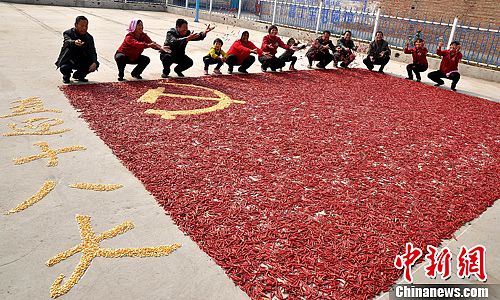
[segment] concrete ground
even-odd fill
[[[77,264],[81,254],[75,255],[52,267],[46,267],[45,262],[55,255],[80,243],[79,230],[75,218],[76,214],[92,216],[92,228],[98,234],[125,221],[133,221],[135,229],[103,242],[101,246],[111,248],[128,248],[178,244],[183,246],[164,258],[96,258],[78,283],[64,297],[70,299],[244,299],[248,298],[203,251],[177,228],[139,181],[118,160],[109,149],[88,127],[58,88],[62,84],[61,75],[53,66],[62,43],[62,32],[71,27],[77,14],[89,17],[89,31],[94,37],[101,66],[98,72],[87,77],[93,82],[116,81],[117,71],[113,56],[123,39],[129,21],[135,17],[141,18],[150,37],[159,43],[163,43],[167,29],[173,26],[179,16],[160,12],[136,11],[13,4],[0,2],[0,100],[0,116],[11,114],[12,101],[34,96],[39,97],[47,108],[58,108],[62,113],[49,112],[0,119],[0,133],[9,132],[8,124],[21,122],[30,117],[58,118],[64,121],[63,126],[72,130],[61,134],[45,136],[0,136],[1,197],[0,212],[6,212],[35,194],[47,179],[57,184],[46,197],[25,210],[14,214],[0,216],[0,299],[45,299],[50,297],[49,288],[59,274],[65,274],[67,280]],[[444,242],[457,258],[459,247],[480,244],[486,246],[488,283],[500,283],[500,236],[497,227],[500,215],[500,206],[498,202],[479,218],[459,230],[455,235],[456,239]],[[217,23],[216,28],[205,41],[189,43],[188,50],[195,62],[195,66],[184,73],[188,76],[202,76],[202,58],[208,50],[214,38],[219,37],[226,41],[223,48],[227,50],[240,29]],[[58,155],[58,167],[47,167],[47,158],[15,166],[12,159],[39,153],[40,148],[32,144],[45,140],[51,148],[79,145],[86,147],[86,151],[76,151]],[[500,84],[463,77],[458,86],[459,92],[500,102]],[[73,189],[68,186],[77,182],[112,184],[122,184],[123,188],[109,192],[103,192]],[[144,79],[159,79],[161,72],[161,63],[157,53],[149,49],[144,52],[152,59],[143,75]],[[404,76],[405,65],[391,61],[386,70],[389,75]],[[440,281],[425,278],[421,266],[414,271],[417,283],[437,283]],[[250,39],[259,45],[264,33],[250,30]],[[203,30],[206,22],[194,23],[189,20],[191,29]],[[305,69],[306,59],[300,59],[297,65],[298,69]],[[249,72],[260,72],[260,64],[254,64]],[[473,281],[451,278],[452,282],[464,283]],[[131,79],[129,66],[125,78]],[[424,75],[424,84],[430,84]]]

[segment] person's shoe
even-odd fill
[[[69,75],[67,76],[63,76],[63,83],[65,84],[69,84],[70,82],[70,76]]]
[[[204,70],[203,74],[205,75],[209,75],[209,74],[208,70]]]
[[[434,84],[434,86],[438,87],[444,84],[445,83],[438,83]]]
[[[265,68],[261,66],[261,71],[263,72],[267,72],[267,68]]]
[[[325,69],[325,66],[324,66],[319,63],[315,66],[320,69]]]
[[[348,67],[343,61],[340,65],[340,67],[347,69]]]
[[[222,72],[218,69],[214,69],[213,73],[217,75],[222,75]]]
[[[452,87],[451,89],[452,91],[456,91],[458,90],[454,87]]]
[[[416,79],[416,82],[421,82],[421,79]]]
[[[140,74],[136,74],[132,73],[131,75],[132,77],[140,80],[143,79],[141,75]]]
[[[74,79],[80,82],[88,82],[89,80],[85,78],[76,78]]]
[[[378,73],[383,74],[385,74],[383,70],[379,70]]]
[[[161,76],[161,78],[168,78],[169,77],[168,74],[162,73]]]
[[[248,74],[248,71],[246,69],[238,68],[238,71],[239,73]]]
[[[274,68],[271,68],[272,73],[273,72],[276,72],[278,70]]]
[[[338,68],[338,62],[334,62],[334,67],[337,68]]]
[[[289,69],[289,71],[295,71],[298,70],[294,68],[294,66],[290,66]]]
[[[233,72],[233,68],[234,67],[230,66],[228,68],[228,74],[232,74]]]
[[[118,77],[118,81],[123,81],[126,80],[122,77]]]
[[[185,76],[182,72],[178,72],[176,71],[177,76],[180,77],[185,77]]]
[[[312,69],[312,65],[310,64],[308,64],[307,67],[308,69]]]
[[[413,79],[414,78],[406,77],[405,78],[405,79],[410,80],[412,81]],[[418,80],[417,79],[417,81],[418,81]]]

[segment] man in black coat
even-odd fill
[[[374,65],[380,65],[379,72],[384,74],[383,70],[386,64],[389,62],[390,58],[391,51],[389,47],[388,42],[383,39],[383,34],[381,31],[377,31],[375,40],[371,42],[368,51],[368,55],[363,61],[369,70],[373,70]]]
[[[163,45],[171,51],[167,52],[161,52],[160,56],[163,66],[163,72],[161,76],[163,78],[167,78],[170,72],[170,68],[173,63],[177,64],[173,71],[180,77],[184,77],[182,72],[193,66],[193,60],[186,55],[185,51],[188,41],[196,41],[203,40],[206,36],[206,34],[215,28],[209,25],[205,31],[198,33],[192,33],[188,28],[188,22],[183,19],[178,19],[176,22],[176,27],[171,29],[167,32],[166,39]]]
[[[88,27],[88,19],[83,16],[77,16],[75,23],[75,27],[67,30],[63,33],[64,39],[60,54],[55,64],[63,75],[63,83],[70,83],[70,77],[73,70],[77,70],[73,73],[73,78],[82,82],[87,82],[89,81],[85,78],[88,73],[96,71],[99,65],[93,38],[87,31]]]

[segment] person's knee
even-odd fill
[[[192,66],[193,66],[194,63],[192,59],[191,58],[186,56],[185,59],[185,66],[188,68]]]
[[[150,63],[150,61],[151,61],[149,57],[145,56],[143,56],[144,65],[145,63],[146,65]]]
[[[247,60],[248,60],[248,63],[254,63],[255,61],[255,57],[253,56],[249,56]]]

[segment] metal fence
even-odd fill
[[[315,32],[328,30],[337,35],[341,34],[346,30],[351,30],[354,39],[365,41],[371,41],[376,30],[384,31],[384,36],[391,46],[402,49],[408,42],[410,37],[414,37],[418,31],[425,42],[426,46],[430,53],[436,53],[439,40],[449,44],[452,40],[460,41],[462,45],[463,60],[472,64],[481,65],[500,69],[500,28],[483,27],[463,21],[447,19],[432,20],[428,19],[421,20],[397,16],[391,16],[380,14],[380,10],[375,10],[367,5],[368,1],[364,0],[351,1],[354,7],[348,8],[341,6],[341,1],[334,0],[200,0],[200,10],[228,14],[238,18],[243,18]],[[167,4],[194,9],[196,0],[167,0]]]
[[[207,11],[211,13],[219,13],[231,15],[235,17],[249,19],[257,21],[259,18],[258,14],[260,9],[259,4],[260,0],[200,0],[199,4],[200,10]],[[167,0],[167,5],[182,7],[190,9],[195,9],[196,4],[196,0]]]

